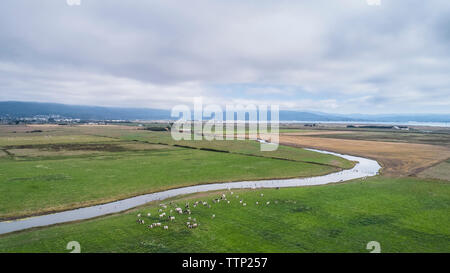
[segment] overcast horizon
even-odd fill
[[[41,1],[5,0],[0,11],[0,101],[27,101],[60,103],[78,105],[168,109],[178,104],[192,105],[194,97],[202,97],[205,104],[278,104],[282,110],[344,114],[416,114],[425,113],[450,114],[450,1],[444,0],[420,1],[416,0],[391,1],[381,0],[381,5],[368,5],[367,0],[268,1],[264,0],[193,1],[109,1],[81,0],[81,5],[68,5],[66,0],[45,0]]]

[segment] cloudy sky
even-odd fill
[[[170,108],[177,104],[192,104],[193,97],[202,96],[205,103],[232,104],[279,104],[281,109],[318,111],[334,113],[450,113],[450,0],[381,0],[381,6],[368,5],[366,0],[272,0],[164,0],[158,1],[126,0],[82,0],[79,6],[68,5],[66,0],[3,0],[0,9],[0,101],[11,100],[51,102],[74,104],[133,107]]]

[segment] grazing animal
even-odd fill
[[[161,226],[161,223],[157,222],[159,223],[156,223],[156,226]]]
[[[257,205],[260,203],[257,201],[256,204]]]
[[[138,215],[137,213],[137,217],[141,217],[141,216],[140,212]]]
[[[147,216],[150,217],[151,215],[151,213],[147,213]]]
[[[170,216],[170,218],[168,218],[172,221],[176,219],[175,218],[174,216]]]
[[[227,203],[230,204],[230,201],[228,199]]]
[[[262,192],[260,196],[263,197],[264,195]]]
[[[152,229],[153,228],[153,224],[151,225],[150,225],[147,227]]]
[[[191,226],[194,228],[195,228],[199,225],[196,223],[195,223]]]
[[[213,213],[212,218],[215,218],[215,214],[214,215]]]
[[[164,230],[168,230],[168,226],[164,226]]]
[[[270,201],[266,202],[267,205],[271,204],[270,203]]]
[[[243,206],[246,206],[248,204],[244,203],[243,202]]]

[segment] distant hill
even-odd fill
[[[151,120],[170,119],[170,111],[166,110],[135,108],[102,107],[96,106],[87,106],[71,105],[52,103],[20,102],[12,101],[8,101],[6,102],[0,102],[0,117],[6,117],[6,116],[15,118],[26,117],[32,117],[40,115],[57,115],[66,118],[76,118],[88,120]]]
[[[167,110],[143,108],[129,108],[111,107],[89,106],[71,105],[52,103],[22,102],[13,101],[0,102],[0,117],[17,118],[35,117],[40,115],[45,116],[59,116],[63,118],[67,118],[89,120],[168,120],[173,119],[170,115],[171,111]],[[406,122],[410,121],[423,122],[450,122],[450,114],[434,114],[388,115],[376,115],[354,114],[345,115],[335,114],[331,114],[316,112],[280,111],[279,115],[280,121],[305,121],[309,122],[318,121],[329,121],[370,122]]]

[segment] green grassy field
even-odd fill
[[[51,127],[51,131],[43,130],[35,135],[10,137],[16,133],[5,131],[0,139],[1,148],[0,168],[0,219],[8,219],[57,211],[112,201],[146,193],[184,186],[205,183],[312,176],[333,172],[343,167],[348,168],[352,166],[351,162],[337,157],[284,146],[280,151],[265,154],[259,151],[259,144],[252,141],[215,141],[199,141],[194,149],[175,146],[187,144],[173,142],[169,133],[141,131],[112,127],[68,127],[63,129]],[[230,152],[222,152],[202,150],[211,148]]]
[[[190,201],[192,216],[176,214],[173,222],[157,217],[160,203],[152,203],[128,212],[80,222],[40,228],[0,236],[0,252],[68,252],[65,247],[69,241],[79,241],[83,252],[368,252],[365,245],[370,241],[380,241],[382,252],[450,252],[450,184],[445,181],[448,174],[448,161],[421,172],[420,178],[399,178],[377,177],[324,186],[258,190],[240,190],[231,195],[229,191],[199,194],[174,198],[166,212]],[[321,154],[293,147],[280,146],[276,152],[261,152],[259,143],[247,140],[221,141],[174,141],[168,132],[142,130],[132,126],[8,126],[0,128],[0,220],[63,210],[106,202],[170,188],[204,183],[318,175],[352,167],[353,163],[338,157]],[[440,136],[421,139],[414,135],[397,135],[386,132],[381,135],[364,132],[338,136],[364,139],[412,142],[439,142]],[[195,218],[199,228],[189,230],[185,225],[189,217]],[[226,194],[230,204],[224,201],[215,204],[211,201],[222,193]],[[160,222],[170,229],[146,228],[153,222]],[[212,207],[199,206],[193,208],[192,203],[199,200],[208,202]],[[136,223],[138,213],[142,213],[145,225]],[[151,217],[144,216],[149,212],[153,213]]]
[[[22,215],[26,215],[70,208],[91,204],[105,202],[170,188],[196,184],[216,182],[261,179],[280,177],[292,177],[318,175],[334,171],[337,169],[329,166],[257,157],[179,148],[174,149],[158,149],[153,151],[112,153],[107,155],[68,157],[44,159],[31,159],[23,160],[0,159],[0,216],[4,218]]]
[[[210,140],[188,141],[189,140],[174,141],[171,137],[170,133],[162,132],[142,132],[138,131],[120,137],[125,140],[137,140],[152,143],[162,143],[172,145],[178,145],[202,149],[213,149],[237,154],[250,155],[279,158],[305,162],[311,162],[336,166],[342,168],[349,168],[353,167],[353,163],[340,157],[327,157],[322,154],[301,149],[280,145],[276,151],[268,151],[262,152],[260,144],[259,142],[248,140],[227,140],[223,141],[219,140],[208,141]]]
[[[173,200],[174,204],[167,207],[167,213],[173,207],[180,206],[184,207],[185,202],[190,202],[192,214],[175,215],[175,221],[161,220],[157,217],[159,206],[155,203],[121,214],[86,221],[0,236],[0,252],[69,252],[65,248],[68,241],[78,241],[81,245],[81,252],[368,252],[365,245],[370,241],[378,241],[381,245],[381,252],[450,252],[450,184],[437,180],[426,180],[415,178],[392,178],[376,177],[361,181],[353,181],[339,184],[309,187],[257,190],[245,190],[235,191],[233,195],[225,191],[230,204],[224,201],[214,204],[211,199],[219,197],[222,192],[189,196]],[[186,226],[187,217],[195,218],[200,227],[189,230]],[[154,222],[160,222],[164,225],[168,225],[169,229],[165,230],[161,227],[150,229],[146,226]],[[211,208],[203,206],[192,207],[192,203],[199,200],[211,203]],[[143,213],[144,225],[136,223],[138,213]],[[148,212],[152,213],[151,217],[145,216]],[[245,208],[239,201],[246,202]]]

